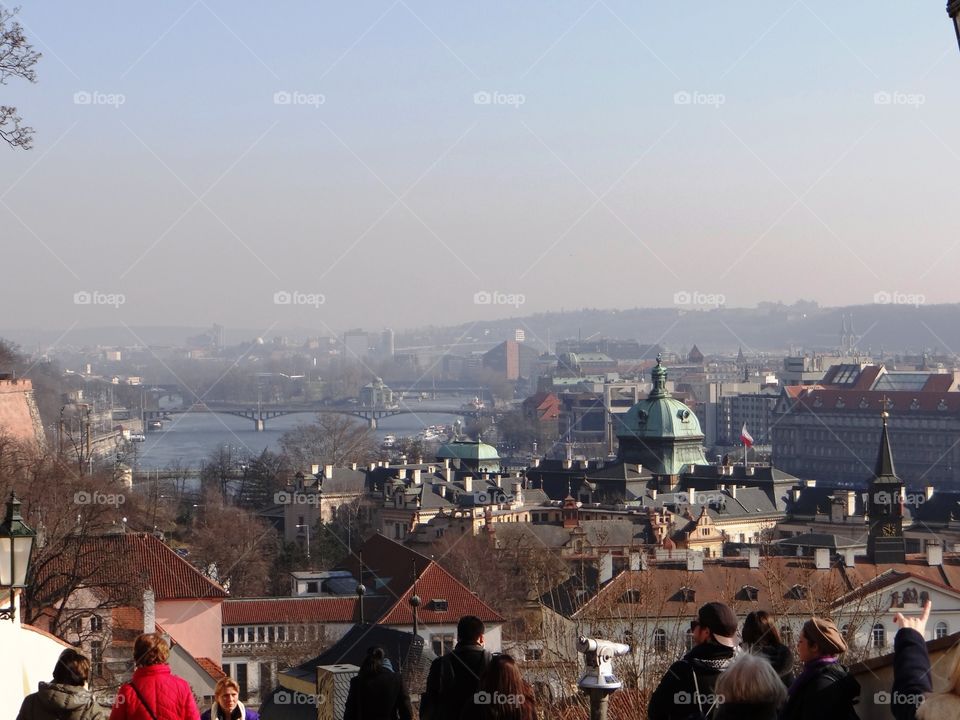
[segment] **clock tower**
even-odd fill
[[[885,409],[881,414],[883,426],[880,446],[873,477],[870,481],[868,503],[869,533],[867,551],[870,560],[875,563],[905,563],[905,541],[903,535],[903,518],[904,484],[896,475],[890,446],[888,428],[888,414]]]

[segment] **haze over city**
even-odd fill
[[[8,270],[1,291],[5,334],[16,341],[18,329],[60,332],[91,326],[210,325],[270,329],[296,326],[331,335],[355,326],[422,327],[586,307],[676,307],[676,297],[722,297],[728,308],[812,298],[822,305],[869,305],[879,293],[923,296],[925,304],[960,302],[952,276],[957,259],[953,186],[958,155],[955,47],[938,4],[798,2],[689,6],[614,1],[504,5],[395,1],[343,5],[285,4],[269,7],[200,0],[143,7],[123,4],[26,3],[18,17],[39,52],[36,83],[10,82],[2,95],[36,131],[32,152],[5,152],[0,169],[0,220]]]

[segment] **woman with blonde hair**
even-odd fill
[[[787,699],[787,690],[780,676],[767,659],[758,654],[748,653],[740,653],[720,675],[714,689],[716,695],[717,709],[715,720],[776,720],[780,709]],[[706,698],[705,706],[711,704],[714,698]]]
[[[954,720],[960,716],[960,658],[956,657],[960,647],[951,651],[956,655],[946,691],[941,693],[932,693],[931,667],[925,639],[925,632],[932,605],[929,599],[925,604],[921,615],[917,617],[906,617],[898,611],[893,620],[900,628],[895,636],[894,649],[894,681],[891,699],[891,710],[896,720]]]
[[[167,662],[170,650],[166,640],[158,632],[139,635],[134,644],[134,657],[135,669],[131,681],[121,686],[109,720],[199,720],[199,714],[189,682],[173,674]]]
[[[239,698],[240,689],[238,683],[230,677],[223,677],[216,684],[213,705],[201,714],[201,720],[260,720],[257,712],[247,709]]]

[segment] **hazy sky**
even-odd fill
[[[958,302],[957,177],[960,166],[960,54],[942,1],[665,3],[618,0],[490,3],[399,1],[238,3],[221,0],[79,3],[63,1],[25,2],[20,18],[42,57],[36,86],[15,80],[0,88],[0,103],[16,105],[37,134],[31,152],[0,149],[0,234],[4,251],[3,326],[60,329],[98,325],[210,325],[315,328],[317,333],[459,322],[564,308],[694,305],[812,298],[823,304],[868,304],[879,293],[923,294],[926,302]]]

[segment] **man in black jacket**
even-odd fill
[[[725,604],[718,602],[709,602],[699,609],[697,619],[691,622],[694,646],[682,659],[672,664],[651,697],[648,710],[648,720],[679,720],[698,715],[709,718],[714,714],[719,701],[714,695],[714,686],[719,675],[730,663],[736,652],[737,619],[735,613]]]
[[[421,698],[420,713],[421,720],[454,720],[460,718],[464,707],[473,701],[474,694],[478,692],[480,678],[490,661],[491,653],[483,648],[485,627],[482,621],[474,616],[464,616],[458,621],[457,644],[453,651],[433,661],[429,671],[425,692]]]

